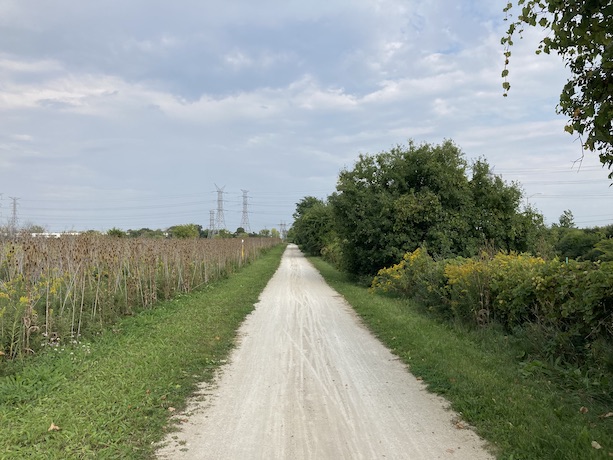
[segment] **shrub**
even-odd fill
[[[434,261],[425,248],[419,248],[414,251],[406,253],[398,264],[379,270],[371,285],[373,291],[390,292],[416,299],[425,304],[433,306],[446,304],[445,281],[443,270],[444,266],[443,261]],[[443,312],[446,308],[437,308],[438,312]]]
[[[485,252],[473,259],[456,258],[443,261],[434,261],[423,248],[405,255],[399,263],[379,271],[372,284],[372,290],[392,292],[415,299],[425,304],[429,309],[463,322],[482,325],[494,320],[510,332],[523,329],[539,343],[540,354],[557,362],[565,362],[575,365],[610,366],[613,358],[605,356],[613,347],[613,262],[600,263],[571,261],[564,263],[557,260],[548,261],[525,254],[499,253],[492,256]]]

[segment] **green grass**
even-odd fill
[[[22,363],[0,363],[0,459],[144,459],[153,457],[154,444],[163,438],[173,409],[181,410],[199,382],[209,380],[233,347],[237,328],[256,303],[259,295],[278,266],[284,246],[277,246],[250,265],[226,279],[212,284],[197,292],[161,303],[154,309],[123,320],[94,341],[55,349]],[[60,430],[49,430],[53,423]]]
[[[562,382],[550,381],[547,376],[520,364],[521,343],[496,328],[471,329],[438,321],[405,300],[370,293],[366,287],[358,285],[320,259],[311,259],[330,285],[343,295],[377,337],[407,364],[414,375],[423,378],[430,390],[442,395],[450,401],[454,410],[460,412],[465,420],[475,427],[477,432],[493,445],[499,459],[588,459],[611,458],[613,454],[613,417],[603,417],[612,410],[611,399],[606,403],[578,392],[566,391]],[[597,449],[591,445],[596,442],[603,448]]]

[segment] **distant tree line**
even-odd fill
[[[172,226],[164,230],[160,229],[152,229],[144,227],[139,229],[131,229],[125,230],[114,227],[104,233],[110,236],[125,238],[208,238],[211,230],[203,228],[201,225],[191,223]],[[243,227],[238,227],[235,232],[224,229],[215,231],[212,236],[216,238],[240,238],[253,237],[278,238],[281,236],[279,231],[275,228],[269,229],[263,229],[258,232],[247,232]],[[28,223],[19,229],[19,233],[44,235],[48,233],[43,226]],[[101,233],[94,230],[89,230],[84,232],[68,232],[71,233]],[[2,227],[0,227],[0,235],[2,232]]]
[[[154,230],[147,228],[143,228],[136,230],[129,229],[125,231],[117,228],[113,228],[107,231],[108,235],[119,237],[128,237],[137,238],[141,237],[152,238],[208,238],[212,230],[203,228],[200,224],[185,224],[172,226],[165,230],[158,229]],[[215,238],[234,238],[257,237],[268,237],[279,238],[280,236],[278,229],[264,229],[258,232],[247,232],[243,227],[238,227],[234,233],[226,229],[216,230],[212,236]]]

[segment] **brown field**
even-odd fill
[[[83,336],[96,334],[122,316],[132,314],[136,311],[150,308],[159,300],[167,300],[178,294],[185,293],[225,276],[256,258],[261,251],[278,244],[281,240],[270,238],[221,239],[140,239],[120,238],[98,235],[81,235],[58,238],[25,238],[0,243],[0,356],[10,359],[38,352],[41,348],[77,341]]]

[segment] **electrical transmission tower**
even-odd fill
[[[215,233],[215,210],[210,210],[210,220],[209,227],[208,238],[213,238],[213,237]]]
[[[12,213],[10,222],[9,227],[9,232],[11,236],[15,236],[17,232],[18,224],[18,220],[17,209],[18,203],[17,203],[20,198],[14,197],[9,197],[12,201]]]
[[[224,213],[223,204],[223,191],[225,186],[220,188],[215,184],[217,191],[218,196],[217,201],[217,212],[215,229],[217,233],[218,232],[226,228]]]
[[[248,197],[247,195],[248,191],[246,190],[240,189],[243,193],[243,208],[241,222],[240,227],[242,227],[245,231],[249,233],[251,232],[248,213]]]
[[[288,225],[284,222],[282,222],[279,224],[280,228],[280,236],[282,240],[285,240],[287,236],[287,229],[286,225]]]

